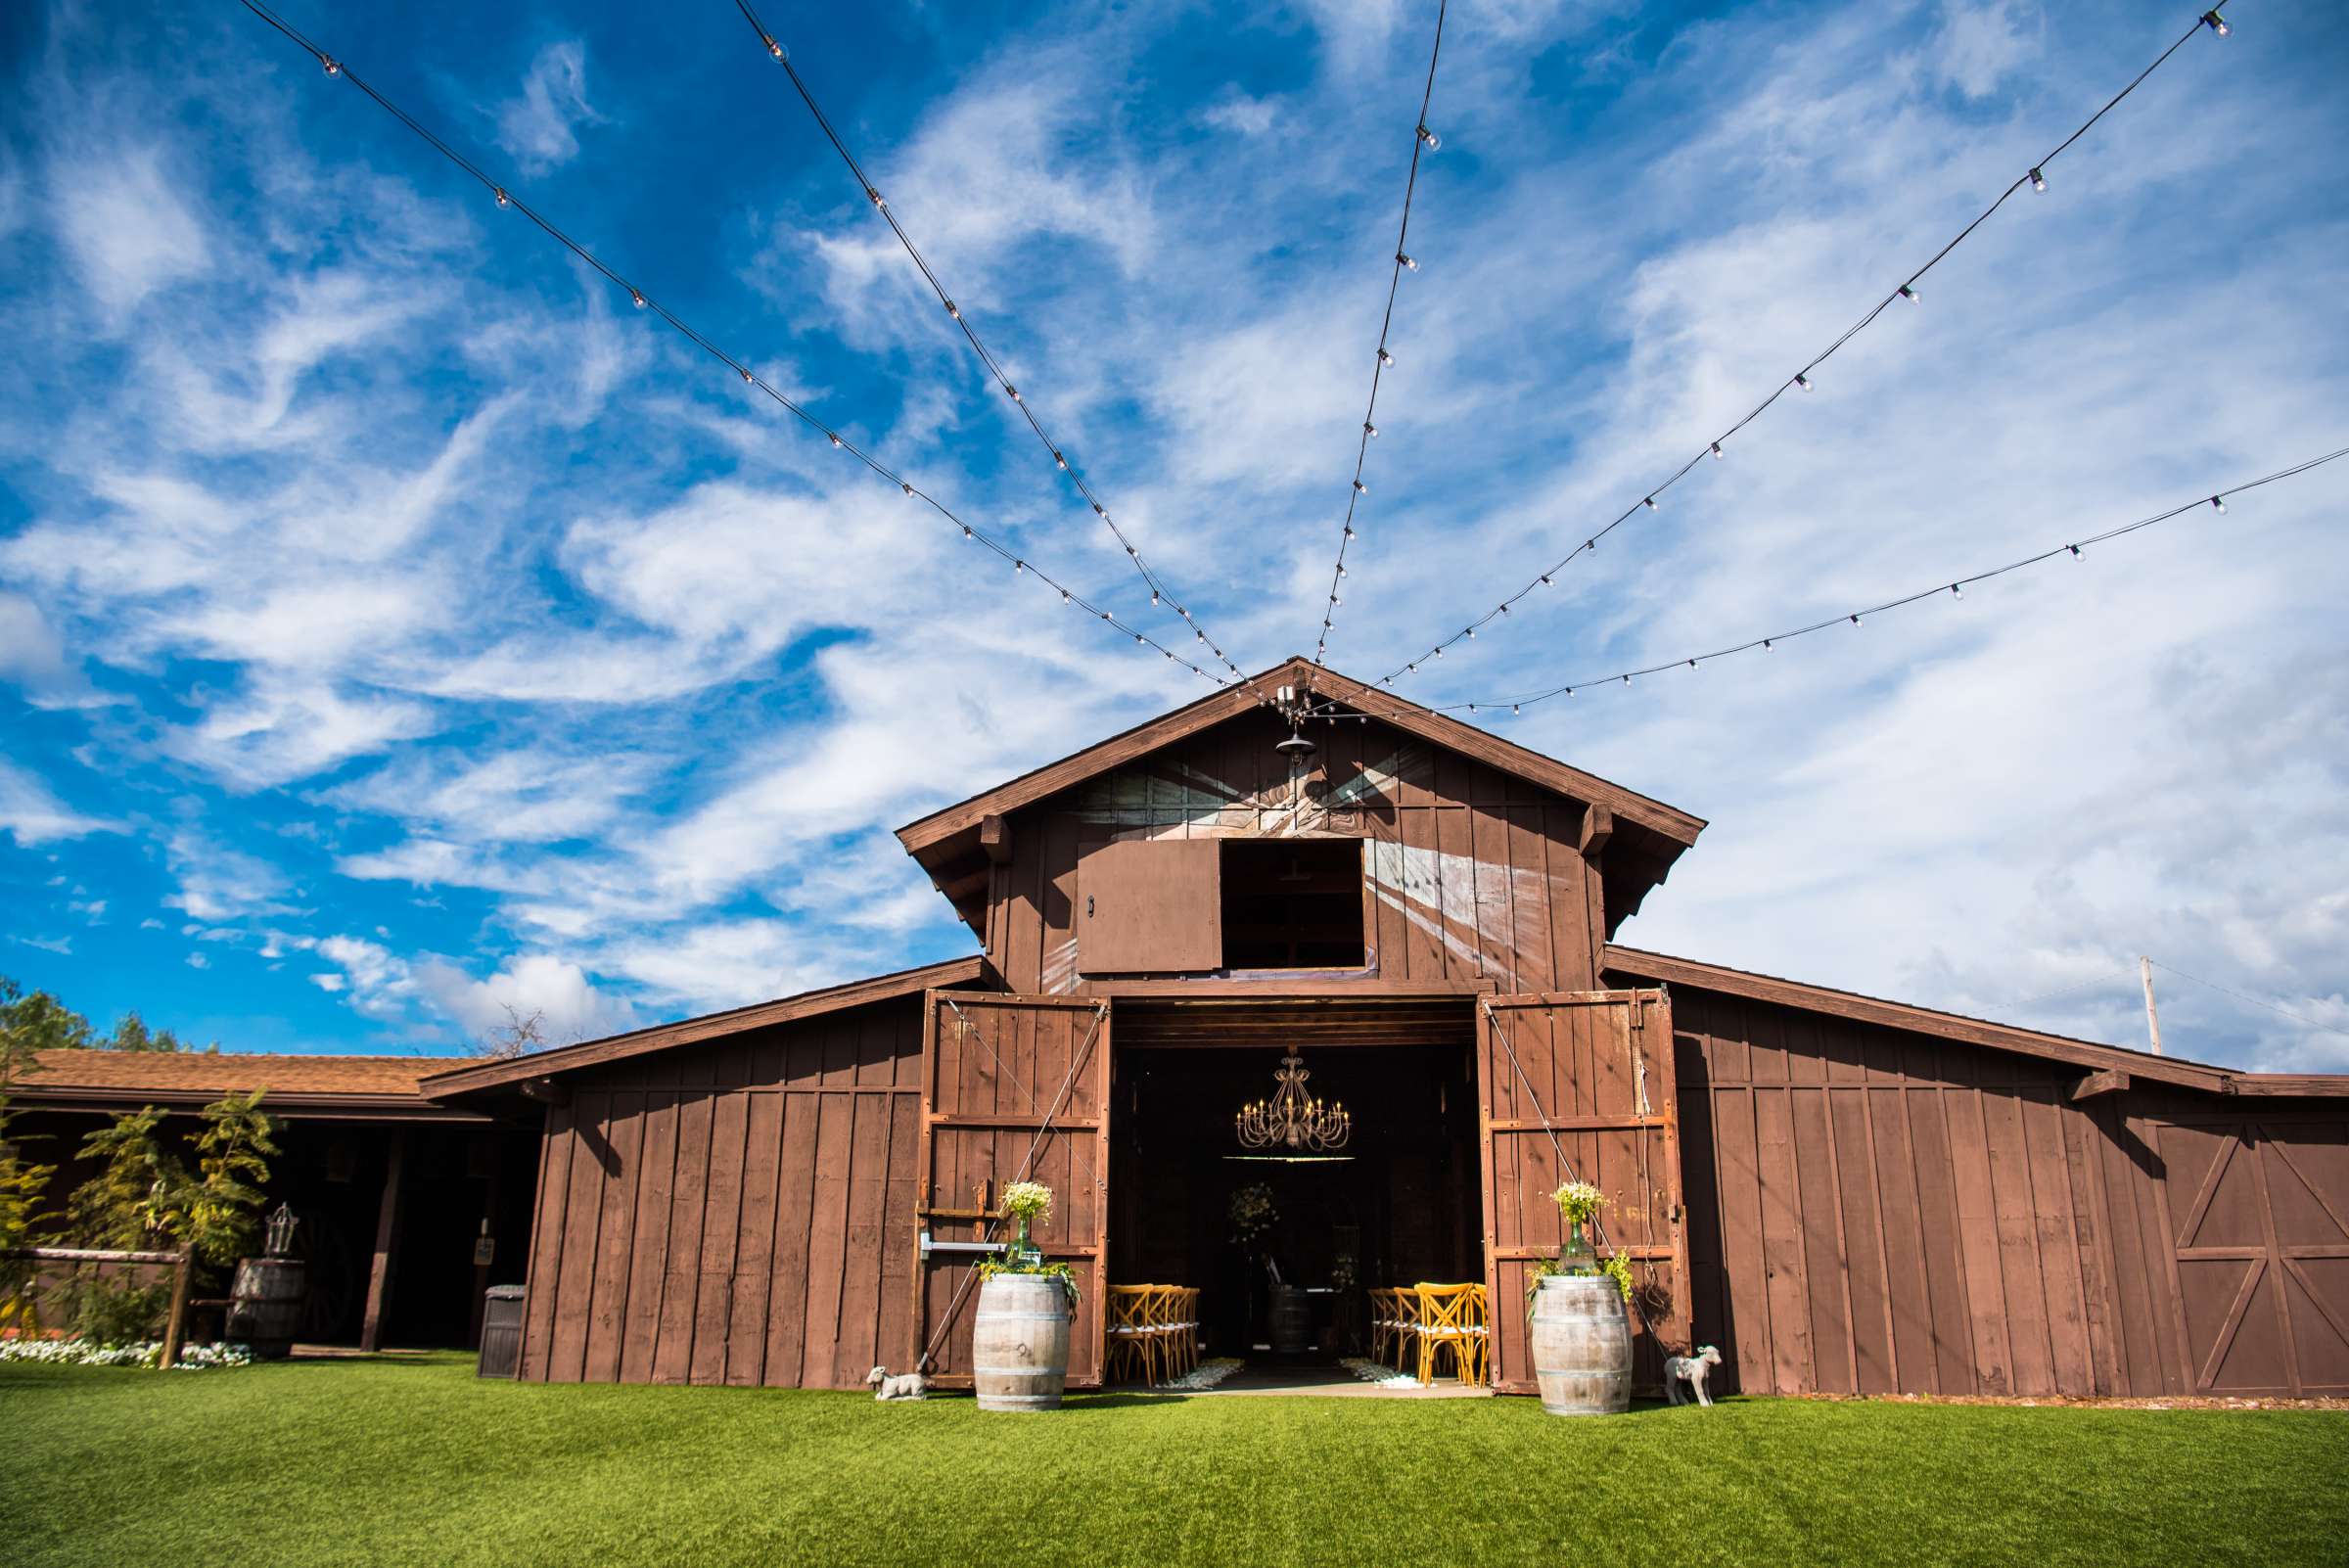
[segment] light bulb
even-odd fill
[[[1710,444],[1710,453],[1716,460],[1724,458],[1726,454],[1720,441],[1716,440]]]
[[[1813,386],[1806,373],[1798,373],[1794,379],[1794,384],[1798,389],[1808,392],[1813,390]]]
[[[2231,32],[2230,24],[2219,11],[2215,9],[2204,14],[2201,20],[2218,37],[2227,37]]]
[[[1961,585],[1954,582],[1951,586],[1951,591],[1954,597],[1962,597]]]
[[[1016,387],[1007,384],[1004,389],[1008,396],[1016,403],[1021,401],[1021,396]]]
[[[1543,574],[1540,580],[1543,585],[1550,585],[1552,581],[1552,576],[1548,574]]]
[[[1509,709],[1513,716],[1521,714],[1521,706],[1512,702]]]
[[[1658,504],[1653,494],[1643,498],[1642,504],[1646,510],[1653,512],[1659,510]]]
[[[501,208],[511,206],[511,199],[508,192],[502,187],[493,187],[495,204]]]
[[[1478,705],[1474,703],[1468,703],[1466,711],[1471,714],[1475,714],[1478,710]]]
[[[778,40],[770,35],[765,35],[764,41],[769,53],[776,61],[781,62],[786,58],[785,50]]]
[[[837,449],[843,447],[844,444],[841,438],[836,434],[831,434],[829,437],[830,444]]]
[[[1333,593],[1329,597],[1329,603],[1333,606],[1339,606],[1342,602],[1339,596]]]
[[[961,530],[965,541],[975,541],[975,531],[965,524]],[[910,493],[910,486],[907,491]]]
[[[944,301],[944,309],[950,318],[958,321],[960,317],[959,308],[952,300],[948,299]]]
[[[878,208],[886,208],[886,202],[882,195],[873,187],[867,185],[865,192],[870,202]]]
[[[1365,421],[1362,427],[1366,437],[1376,438],[1379,434],[1377,427],[1372,423]]]
[[[1346,540],[1353,540],[1358,536],[1357,531],[1350,524],[1344,528],[1343,536]]]
[[[1072,602],[1072,597],[1070,591],[1065,588],[1061,590],[1061,599],[1064,604],[1068,604]]]
[[[2076,559],[2082,558],[2082,549],[2080,545],[2076,544],[2072,544],[2067,547],[2071,555]]]
[[[901,490],[908,498],[914,494],[914,487],[907,482],[900,482]],[[965,531],[967,536],[970,531],[966,527]]]
[[[1899,297],[1912,303],[1917,302],[1919,299],[1919,294],[1913,287],[1908,284],[1903,284],[1898,291]]]
[[[1419,265],[1415,258],[1405,253],[1398,252],[1395,259],[1405,269],[1415,272],[1419,269]]]
[[[1444,647],[1440,645],[1433,652],[1435,658],[1441,660],[1444,656]]]
[[[2035,166],[2029,170],[2029,178],[2033,188],[2037,192],[2045,192],[2048,186],[2041,168]]]
[[[1337,567],[1337,576],[1341,578],[1346,578],[1349,575],[1348,569],[1341,563]]]
[[[1441,137],[1423,123],[1417,126],[1416,135],[1429,152],[1435,151],[1441,148]]]
[[[1691,658],[1686,661],[1687,667],[1693,669],[1697,668],[1697,659]]]
[[[1573,687],[1564,688],[1563,695],[1570,698],[1574,695]]]
[[[1366,494],[1366,486],[1363,482],[1357,478],[1353,483],[1353,488],[1357,494]]]
[[[1473,624],[1464,628],[1464,636],[1469,639],[1473,639],[1476,634],[1476,629]]]
[[[754,375],[746,368],[742,368],[738,367],[741,378],[746,385],[754,383]]]
[[[1862,625],[1862,619],[1860,615],[1856,613],[1849,617],[1850,623],[1856,626]]]
[[[1394,357],[1385,346],[1381,346],[1377,350],[1377,361],[1381,367],[1392,367],[1395,363]]]
[[[320,62],[324,73],[330,77],[341,75],[342,68],[339,62],[328,56],[320,55]]]
[[[1024,560],[1015,559],[1015,575],[1024,575],[1025,571],[1025,564]]]
[[[1134,636],[1134,640],[1137,646],[1146,645],[1147,639],[1143,634],[1137,633]]]
[[[1773,645],[1773,639],[1764,638],[1761,645],[1766,651],[1771,649]]]
[[[2215,495],[2210,498],[2209,503],[2213,510],[2224,515],[2227,509],[2223,497]]]
[[[1510,607],[1507,603],[1503,603],[1497,607],[1499,614],[1505,616],[1510,613]]]
[[[638,290],[631,288],[630,292],[633,305],[640,310],[647,307],[648,301],[645,296]]]

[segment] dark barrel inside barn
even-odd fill
[[[308,1285],[306,1263],[296,1258],[242,1258],[235,1268],[224,1332],[230,1339],[248,1342],[258,1359],[281,1359],[288,1355],[301,1328],[307,1305]]]
[[[1597,1245],[1631,1264],[1634,1387],[1657,1388],[1664,1353],[1718,1346],[1717,1387],[1770,1393],[2349,1395],[2349,1078],[2237,1072],[1636,950],[1610,941],[1699,836],[1697,817],[1299,660],[910,823],[898,837],[984,947],[982,954],[432,1079],[435,1104],[542,1127],[522,1361],[526,1379],[856,1385],[875,1363],[970,1386],[976,1267],[1001,1232],[991,1205],[1011,1179],[1042,1179],[1058,1199],[1036,1240],[1082,1286],[1069,1345],[1069,1387],[1101,1383],[1108,1284],[1195,1285],[1211,1344],[1250,1355],[1271,1339],[1273,1274],[1309,1302],[1303,1338],[1321,1355],[1345,1346],[1375,1286],[1483,1282],[1497,1388],[1534,1391],[1526,1284],[1562,1234],[1550,1191],[1571,1176],[1604,1190]],[[1241,1143],[1232,1117],[1293,1053],[1357,1119],[1345,1147],[1269,1151]],[[1313,726],[1313,748],[1284,747],[1283,687],[1359,722]],[[1234,1195],[1263,1186],[1286,1226],[1235,1242]]]

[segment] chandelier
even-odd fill
[[[1343,1147],[1351,1133],[1351,1119],[1342,1104],[1329,1105],[1308,1094],[1303,1086],[1310,1074],[1302,1067],[1300,1056],[1284,1054],[1282,1067],[1275,1074],[1279,1086],[1272,1099],[1247,1103],[1235,1115],[1235,1131],[1241,1146],[1252,1149],[1279,1146],[1298,1151],[1326,1151]]]

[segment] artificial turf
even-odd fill
[[[435,1355],[180,1373],[0,1364],[0,1560],[17,1568],[371,1564],[626,1565],[1026,1563],[1449,1564],[1833,1563],[2340,1563],[2349,1549],[2349,1413],[2001,1407],[1755,1400],[1583,1420],[1547,1418],[1530,1399],[1427,1402],[1309,1398],[1078,1397],[1052,1415],[982,1414],[967,1398],[882,1406],[861,1395],[761,1390],[536,1386],[475,1380],[466,1358]]]

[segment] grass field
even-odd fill
[[[2341,1563],[2349,1527],[2349,1414],[2306,1411],[2219,1412],[1742,1401],[1582,1422],[1547,1418],[1531,1400],[1418,1402],[1295,1398],[1077,1398],[1058,1415],[982,1415],[967,1399],[883,1406],[857,1395],[753,1390],[526,1386],[474,1380],[467,1359],[443,1355],[166,1375],[107,1368],[0,1365],[0,1559],[15,1568],[390,1564],[573,1565],[1181,1563],[1433,1565],[1535,1562],[1605,1568],[1639,1563]]]

